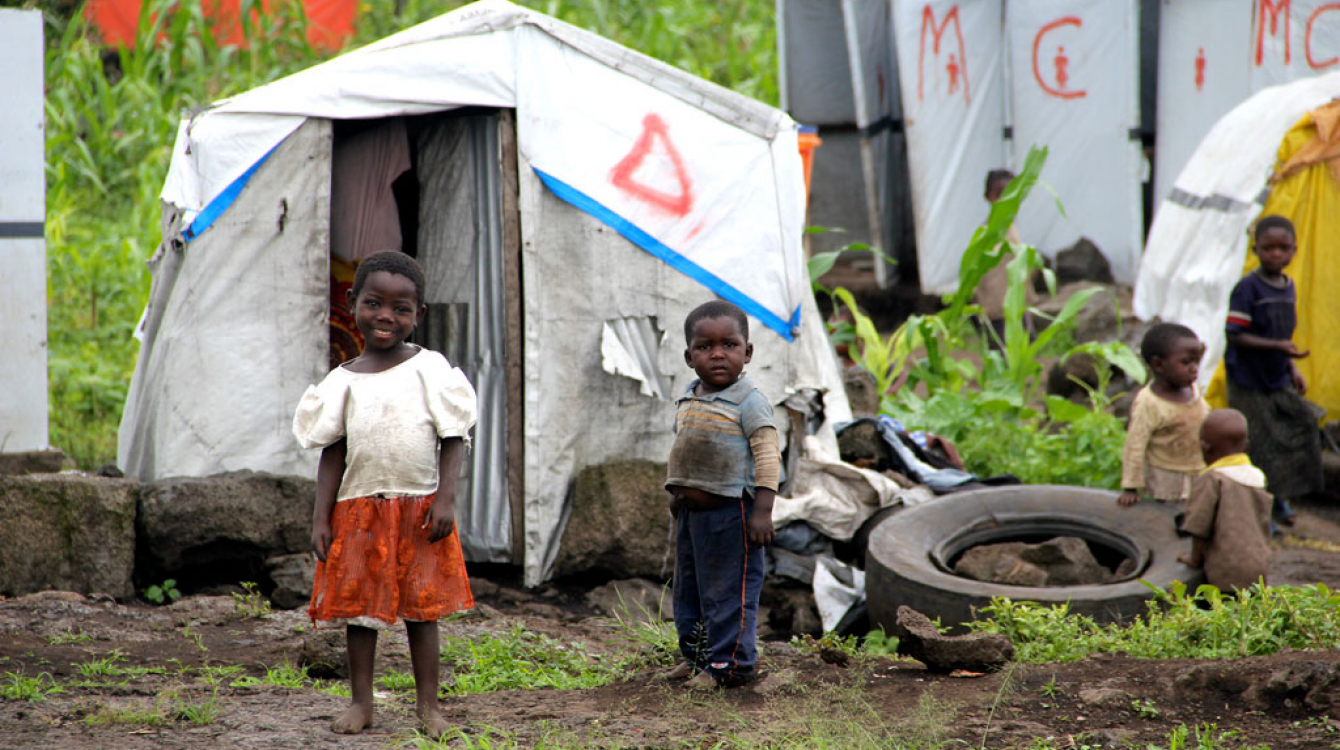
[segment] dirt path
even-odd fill
[[[699,695],[658,681],[656,668],[633,669],[622,682],[585,690],[512,690],[446,699],[443,706],[470,737],[450,746],[495,747],[713,747],[822,736],[842,747],[858,744],[860,732],[933,744],[938,738],[963,739],[969,747],[1032,748],[1037,738],[1053,737],[1053,747],[1125,747],[1125,743],[1161,743],[1175,726],[1212,724],[1242,733],[1233,743],[1266,743],[1274,749],[1340,747],[1340,726],[1327,717],[1340,714],[1340,651],[1284,652],[1267,657],[1225,661],[1156,661],[1104,655],[1069,664],[1019,666],[999,674],[962,678],[928,674],[917,662],[871,659],[840,667],[783,643],[766,643],[763,665],[766,678],[751,688]],[[326,726],[347,700],[318,688],[343,684],[338,679],[287,688],[266,680],[290,664],[340,660],[341,633],[316,633],[298,611],[248,617],[231,597],[192,597],[169,607],[131,606],[67,593],[49,592],[0,603],[0,687],[15,687],[24,678],[64,688],[40,701],[0,699],[0,748],[96,750],[111,748],[381,748],[407,744],[415,735],[410,690],[379,689],[378,714],[372,731],[354,738],[333,735]],[[589,617],[574,595],[550,590],[543,595],[491,587],[476,613],[442,623],[443,636],[512,632],[518,626],[611,659],[636,648],[604,621]],[[1290,543],[1276,553],[1271,583],[1324,583],[1340,590],[1340,553],[1326,546],[1340,540],[1340,524],[1304,513]],[[381,639],[378,673],[409,671],[403,636],[396,633]],[[207,713],[198,725],[181,716],[181,708]]]

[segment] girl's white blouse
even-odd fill
[[[293,418],[293,433],[304,449],[323,448],[347,437],[346,465],[336,501],[372,496],[427,495],[437,491],[440,439],[452,437],[468,438],[477,418],[476,393],[462,371],[435,351],[422,349],[397,366],[378,373],[357,373],[340,366],[333,370],[318,384],[307,387]]]

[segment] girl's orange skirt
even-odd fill
[[[325,562],[318,562],[309,613],[314,622],[369,617],[394,625],[397,619],[431,622],[453,612],[470,608],[474,605],[457,531],[434,543],[427,541],[430,529],[422,527],[435,495],[391,498],[366,497],[337,502],[332,513],[331,524],[333,540]]]

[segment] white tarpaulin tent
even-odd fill
[[[1031,0],[1027,2],[929,0],[894,4],[894,26],[916,226],[918,268],[923,292],[944,294],[957,288],[959,263],[974,229],[985,220],[984,179],[989,169],[1020,165],[1032,145],[1051,149],[1042,180],[1055,188],[1065,204],[1064,217],[1050,200],[1032,200],[1023,205],[1017,221],[1023,238],[1048,253],[1063,249],[1084,235],[1093,240],[1106,256],[1118,281],[1130,283],[1140,252],[1142,154],[1132,134],[1139,123],[1137,75],[1138,10],[1135,0]]]
[[[247,469],[312,476],[317,456],[299,450],[288,429],[299,394],[327,370],[332,195],[331,160],[347,121],[405,120],[414,148],[419,200],[413,243],[428,275],[429,329],[480,390],[481,420],[460,522],[466,553],[475,559],[524,561],[527,582],[542,581],[556,554],[569,484],[580,467],[621,458],[665,459],[673,409],[661,398],[681,391],[693,373],[683,366],[680,324],[688,310],[715,294],[739,304],[753,317],[756,352],[748,371],[776,403],[801,386],[826,391],[829,418],[849,417],[841,380],[809,290],[801,251],[804,199],[795,125],[785,114],[564,23],[500,0],[484,0],[287,78],[223,101],[182,121],[164,191],[164,242],[151,264],[155,282],[140,330],[141,350],[120,433],[119,460],[128,474],[143,479]]]
[[[1134,311],[1144,321],[1156,317],[1183,324],[1195,330],[1208,347],[1200,372],[1201,386],[1207,385],[1226,347],[1224,329],[1230,292],[1242,275],[1250,225],[1260,212],[1282,137],[1309,111],[1340,95],[1340,72],[1264,89],[1231,110],[1216,123],[1192,155],[1155,215],[1134,290]]]
[[[947,293],[957,288],[960,259],[976,227],[984,220],[989,209],[983,198],[983,183],[987,170],[1007,166],[1003,130],[1005,113],[1004,56],[1001,36],[1002,0],[986,0],[970,3],[936,0],[924,3],[894,3],[893,27],[907,140],[921,288],[926,293]]]
[[[1340,64],[1340,5],[1330,0],[1258,0],[1252,3],[1215,0],[1179,0],[1161,6],[1158,90],[1158,143],[1155,176],[1155,206],[1162,205],[1194,150],[1221,116],[1251,94],[1263,88],[1335,70]]]
[[[1132,137],[1139,125],[1138,90],[1138,8],[1135,0],[1033,0],[1008,4],[1006,24],[1010,50],[1010,119],[1013,129],[1014,164],[1021,164],[1032,144],[1049,147],[1048,162],[1040,179],[1054,187],[1065,207],[1064,217],[1049,200],[1029,200],[1021,208],[1016,222],[1022,237],[1050,254],[1071,245],[1083,235],[1093,240],[1109,262],[1116,282],[1132,284],[1140,255],[1143,224],[1141,186],[1144,161],[1139,140]]]

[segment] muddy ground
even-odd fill
[[[703,695],[659,682],[660,667],[631,668],[623,682],[582,690],[516,690],[447,698],[442,705],[464,731],[444,747],[726,747],[814,736],[835,738],[835,748],[857,743],[862,728],[926,748],[954,739],[947,747],[1031,748],[1046,737],[1054,748],[1167,746],[1168,733],[1178,725],[1212,724],[1241,733],[1227,747],[1264,743],[1273,748],[1340,748],[1340,727],[1307,694],[1323,680],[1340,680],[1340,650],[1292,652],[1233,661],[1150,661],[1109,654],[1070,664],[1024,665],[974,678],[932,675],[915,661],[870,659],[839,666],[783,641],[763,644],[763,680],[747,688]],[[376,722],[366,735],[334,736],[326,727],[348,699],[310,687],[235,684],[242,675],[263,679],[268,669],[313,660],[313,651],[340,645],[339,633],[316,634],[302,612],[278,612],[255,618],[231,596],[193,596],[164,608],[54,591],[0,602],[0,687],[18,684],[17,674],[64,688],[40,701],[0,699],[0,748],[377,748],[403,746],[415,741],[411,691],[379,689]],[[584,606],[581,590],[554,588],[529,593],[479,577],[479,608],[441,624],[444,636],[507,632],[518,625],[610,659],[640,647]],[[1275,554],[1270,580],[1275,584],[1340,583],[1340,529],[1331,512],[1304,512],[1292,536]],[[391,632],[379,641],[378,672],[409,672],[403,635]],[[181,706],[213,709],[199,724],[173,714]],[[204,667],[241,666],[240,674],[219,676]]]

